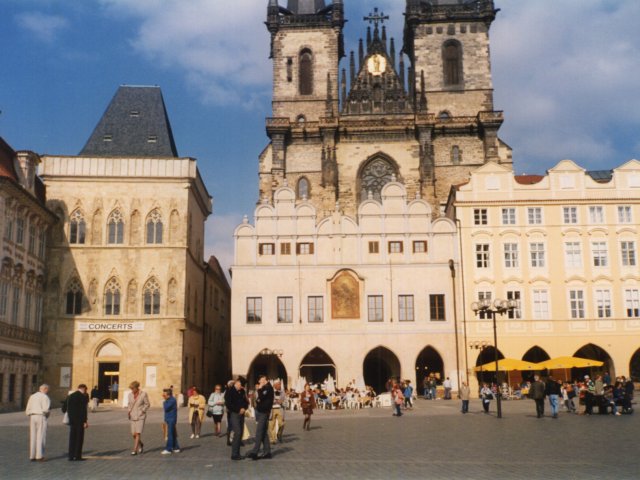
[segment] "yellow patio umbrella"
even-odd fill
[[[505,358],[498,360],[498,371],[532,371],[542,369],[536,365],[538,364],[516,359]],[[491,361],[483,365],[475,367],[474,371],[478,372],[483,371],[496,371],[495,361]]]
[[[564,356],[547,360],[536,364],[537,368],[541,370],[546,369],[550,370],[557,369],[581,368],[592,367],[597,367],[602,366],[604,362],[596,360],[582,358],[576,357]]]

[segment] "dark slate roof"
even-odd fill
[[[106,110],[80,154],[82,156],[101,156],[112,157],[116,156],[137,157],[174,158],[178,156],[169,120],[160,88],[156,86],[120,86]]]
[[[587,171],[586,173],[595,181],[599,183],[607,183],[612,180],[613,174],[613,170],[596,170],[594,171]]]
[[[287,9],[291,11],[294,14],[315,14],[324,8],[325,4],[324,0],[288,0],[288,4]]]
[[[14,161],[16,154],[12,147],[1,137],[0,138],[0,177],[4,177],[18,183],[18,177],[14,167]]]

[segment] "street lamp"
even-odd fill
[[[496,377],[497,389],[497,418],[502,418],[501,399],[502,394],[500,386],[498,382],[498,371],[499,365],[497,335],[496,314],[504,315],[504,314],[517,308],[518,305],[516,300],[505,300],[497,299],[492,303],[490,299],[485,299],[478,302],[474,302],[471,304],[471,308],[476,316],[479,312],[491,315],[493,324],[494,340],[494,356]]]
[[[483,358],[484,358],[483,353],[485,350],[492,346],[489,342],[485,341],[472,341],[470,342],[469,343],[469,348],[472,349],[476,350],[480,350],[480,354],[479,355]],[[483,366],[481,363],[480,368],[480,379],[484,378],[483,375]]]
[[[273,350],[266,348],[264,348],[264,349],[260,351],[260,354],[265,356],[269,356],[274,355],[280,358],[283,356],[283,350]]]

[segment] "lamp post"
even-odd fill
[[[478,302],[472,302],[471,307],[475,314],[482,313],[490,314],[493,323],[494,343],[494,356],[496,377],[497,389],[497,418],[502,418],[501,399],[501,389],[498,380],[498,371],[499,365],[497,335],[496,314],[504,315],[504,314],[517,308],[517,300],[507,300],[495,299],[493,305],[489,299],[485,299]]]
[[[469,348],[472,349],[476,350],[480,350],[480,356],[482,356],[484,351],[490,347],[492,347],[492,346],[489,342],[483,341],[471,341],[473,342],[469,342]],[[480,368],[480,377],[483,378],[483,368],[482,370],[483,365],[481,363]]]

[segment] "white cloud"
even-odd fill
[[[61,31],[69,27],[70,23],[65,17],[57,15],[51,15],[38,12],[26,12],[17,15],[15,18],[18,25],[34,37],[44,42],[49,43],[53,42]]]
[[[183,69],[188,83],[200,91],[205,101],[215,104],[241,104],[251,107],[257,95],[267,97],[270,91],[271,71],[269,58],[270,37],[263,23],[266,17],[266,2],[251,0],[237,0],[230,2],[203,0],[99,0],[110,12],[120,16],[133,17],[141,21],[135,36],[131,41],[135,49],[152,61],[171,69]]]
[[[505,110],[506,120],[500,135],[513,146],[518,169],[543,162],[546,169],[563,158],[571,158],[588,168],[619,165],[626,161],[625,155],[632,147],[623,131],[637,130],[640,125],[640,58],[636,48],[640,41],[640,33],[635,24],[640,15],[640,1],[622,0],[614,3],[603,0],[539,0],[531,2],[498,1],[498,6],[503,8],[492,28],[492,53],[496,106]]]

